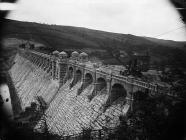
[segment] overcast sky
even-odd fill
[[[106,31],[143,36],[155,37],[165,39],[181,41],[186,41],[186,31],[184,25],[181,21],[180,16],[168,0],[19,0],[15,10],[11,12],[7,18],[18,20],[29,21],[43,23],[84,27]]]

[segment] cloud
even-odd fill
[[[78,26],[107,31],[128,34],[132,34],[142,36],[148,36],[152,37],[184,25],[179,21],[179,15],[168,1],[169,0],[31,0],[20,0],[17,5],[17,9],[10,14],[8,18],[20,20],[32,21],[44,23],[64,25]],[[186,40],[186,32],[183,28],[176,31],[176,33],[173,32],[159,37],[159,38],[175,40]]]

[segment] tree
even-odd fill
[[[143,94],[139,93],[143,96],[141,97],[135,97],[133,107],[133,112],[129,113],[128,116],[129,123],[129,127],[131,127],[133,134],[134,135],[140,139],[144,139],[155,140],[160,139],[167,125],[167,120],[166,122],[167,116],[167,114],[166,109],[170,107],[171,106],[171,102],[169,101],[165,95],[163,95],[152,97],[148,96],[148,94],[145,98],[145,93]]]

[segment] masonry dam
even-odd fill
[[[132,109],[133,99],[133,93],[139,91],[145,92],[147,89],[149,93],[155,94],[158,92],[157,85],[138,80],[136,78],[129,76],[124,76],[119,73],[119,70],[113,69],[110,67],[102,65],[98,65],[89,61],[87,53],[72,52],[71,57],[67,59],[67,54],[64,52],[60,52],[55,51],[51,54],[46,54],[32,50],[26,49],[20,49],[15,58],[15,62],[9,72],[16,89],[21,105],[22,111],[33,102],[37,102],[35,97],[42,97],[47,106],[45,113],[46,122],[49,132],[60,135],[74,135],[80,133],[85,128],[90,128],[94,130],[99,130],[103,128],[113,128],[119,125],[119,116],[125,115]],[[44,120],[42,118],[33,129],[40,132]]]

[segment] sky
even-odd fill
[[[16,20],[27,21],[49,24],[65,25],[72,26],[83,27],[105,31],[113,32],[117,33],[130,34],[141,36],[153,37],[163,39],[173,40],[180,41],[186,41],[186,28],[182,21],[181,22],[180,16],[171,3],[167,0],[19,0],[16,5],[15,9],[9,14],[7,18]]]

